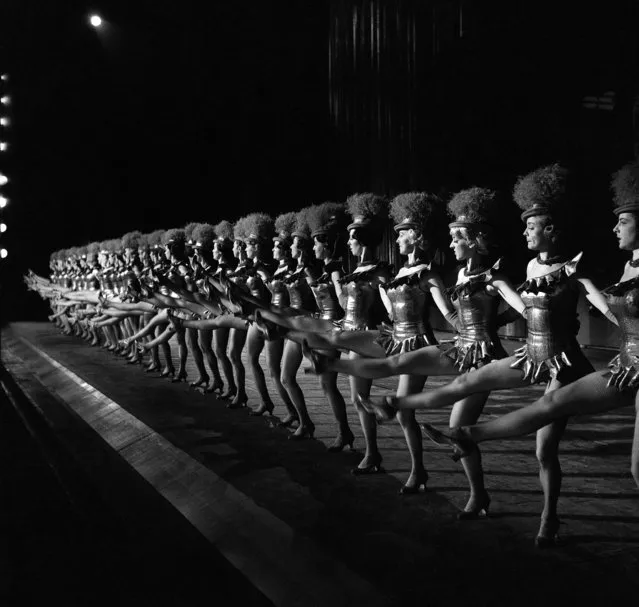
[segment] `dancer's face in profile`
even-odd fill
[[[258,247],[257,243],[253,242],[254,241],[249,241],[246,245],[246,254],[249,259],[253,259],[254,258],[258,255],[258,251],[259,247]]]
[[[272,251],[272,256],[275,261],[279,261],[283,259],[285,255],[283,242],[279,241],[274,241],[274,245]]]
[[[361,243],[357,238],[357,234],[355,229],[351,229],[349,232],[349,236],[348,245],[351,252],[353,256],[357,257],[361,255],[363,249],[363,245]]]
[[[412,229],[403,229],[399,231],[396,241],[398,245],[400,255],[408,255],[413,252],[415,248],[416,238],[415,231]]]
[[[242,242],[241,244],[240,241],[235,240],[233,244],[233,246],[232,251],[234,256],[239,259],[243,250]]]
[[[300,242],[299,237],[294,237],[293,240],[291,247],[291,255],[294,259],[298,259],[301,255],[302,249]]]
[[[452,228],[450,231],[451,241],[450,248],[452,249],[457,261],[463,261],[469,259],[472,254],[472,248],[468,240],[467,235],[465,232],[458,228]]]
[[[628,212],[624,213],[619,213],[618,220],[613,230],[618,239],[618,245],[621,250],[627,250],[631,251],[635,249],[639,248],[639,243],[637,231],[637,216],[633,213]]]
[[[316,236],[314,239],[314,244],[313,249],[315,256],[318,260],[323,260],[328,258],[329,254],[327,245],[320,240]]]
[[[542,251],[547,250],[552,243],[551,235],[553,230],[552,226],[549,222],[547,217],[541,216],[533,216],[526,219],[526,226],[523,233],[526,239],[528,249],[534,251]]]

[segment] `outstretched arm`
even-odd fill
[[[582,292],[590,303],[602,313],[609,321],[618,326],[618,321],[609,309],[606,299],[590,279],[584,278],[579,278],[578,281]]]

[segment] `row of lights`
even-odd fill
[[[6,93],[7,83],[9,79],[8,74],[2,74],[0,77],[1,85],[0,110],[2,110],[2,114],[0,114],[0,125],[3,129],[0,129],[0,152],[7,152],[9,146],[4,136],[4,132],[10,125],[10,119],[5,113],[11,103],[11,97]],[[2,172],[0,172],[0,210],[4,208],[8,203],[8,199],[4,194],[2,189],[9,181],[8,177]],[[0,248],[0,258],[5,259],[8,254],[7,248]],[[7,228],[6,223],[0,221],[0,233],[6,232]]]

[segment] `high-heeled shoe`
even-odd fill
[[[214,379],[213,383],[208,386],[205,390],[205,393],[215,393],[219,392],[221,398],[221,394],[224,387],[224,383],[222,379],[218,377]]]
[[[149,373],[161,370],[160,369],[160,365],[153,361],[145,368],[145,373]]]
[[[186,371],[187,370],[180,370],[177,375],[173,378],[171,380],[172,383],[179,383],[185,381],[186,381],[188,375]]]
[[[310,374],[321,375],[327,371],[329,358],[326,356],[310,348],[306,339],[302,341],[302,354],[308,359],[312,366],[304,368],[304,374]]]
[[[171,367],[165,367],[165,369],[161,372],[160,377],[163,378],[171,376],[172,378],[175,374],[175,369]]]
[[[235,387],[231,387],[233,388],[229,388],[226,392],[219,394],[219,398],[224,400],[233,399],[237,394],[237,388]]]
[[[425,492],[427,490],[428,474],[425,470],[416,475],[416,480],[414,483],[408,484],[408,482],[400,488],[398,493],[401,495],[414,495],[419,493],[422,486]]]
[[[352,451],[353,450],[354,436],[351,430],[347,428],[346,430],[340,431],[334,441],[327,449],[327,451],[332,452],[341,452],[348,445]]]
[[[545,549],[554,547],[560,545],[561,541],[558,535],[558,531],[561,524],[560,520],[557,518],[548,518],[542,517],[539,531],[535,539],[535,547],[539,549]]]
[[[242,395],[237,395],[231,402],[226,405],[226,408],[231,409],[241,409],[247,407],[248,397],[247,393]]]
[[[199,379],[195,381],[190,383],[190,387],[195,388],[202,387],[207,388],[210,380],[210,379],[208,375],[206,374],[202,374]]]
[[[398,409],[393,405],[397,397],[388,396],[373,398],[367,398],[357,394],[355,398],[355,404],[363,409],[368,413],[374,415],[377,422],[380,425],[395,419]]]
[[[306,424],[302,424],[297,428],[295,432],[289,435],[288,439],[293,441],[297,441],[305,439],[314,437],[315,425],[311,422],[307,422]]]
[[[467,505],[463,511],[458,514],[458,520],[475,520],[481,517],[488,517],[491,499],[488,493],[485,490],[482,495],[474,501],[472,505]]]
[[[359,476],[375,474],[381,473],[384,471],[381,465],[382,459],[381,453],[374,457],[369,459],[369,463],[364,466],[359,466],[355,468],[351,469],[351,474],[355,476]]]
[[[249,412],[249,416],[262,416],[266,414],[272,415],[274,408],[274,404],[271,402],[264,402],[256,409]]]
[[[281,427],[286,428],[290,427],[295,424],[299,422],[299,417],[295,414],[288,413],[290,414],[277,424],[277,427]]]
[[[448,434],[441,431],[427,423],[422,423],[421,427],[425,434],[436,444],[452,447],[453,451],[451,458],[455,461],[468,456],[477,450],[477,443],[468,435],[464,429],[460,427],[451,429]]]

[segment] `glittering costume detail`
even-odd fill
[[[341,272],[341,261],[334,261],[324,266],[324,273],[311,285],[311,289],[315,298],[318,310],[318,315],[319,319],[336,321],[341,319],[345,315],[339,303],[333,282],[332,277],[333,272]]]
[[[421,278],[431,269],[427,268],[408,275],[397,278],[383,286],[392,306],[393,326],[383,323],[379,327],[380,335],[376,341],[384,348],[387,356],[413,351],[429,345],[434,345],[438,344],[428,319],[428,313],[433,301],[430,293],[421,287]]]
[[[524,380],[532,383],[545,382],[558,377],[561,372],[576,365],[581,368],[584,357],[576,340],[579,324],[576,312],[579,294],[576,282],[572,278],[582,254],[579,254],[552,272],[528,280],[517,289],[527,308],[527,343],[513,353],[517,360],[510,367],[524,371]]]
[[[272,278],[267,284],[267,286],[271,294],[271,308],[283,308],[289,305],[289,295],[284,280],[291,270],[290,264],[285,262],[285,263],[279,265]]]
[[[485,365],[493,360],[508,357],[497,334],[497,315],[500,299],[497,295],[491,295],[487,290],[487,286],[500,266],[500,259],[492,267],[478,274],[469,277],[464,281],[446,291],[457,312],[459,323],[458,333],[452,346],[442,346],[442,353],[453,361],[461,373]]]
[[[639,386],[639,277],[610,286],[603,291],[608,300],[608,304],[612,313],[618,320],[622,335],[619,353],[609,363],[609,370],[606,375],[608,379],[608,386],[614,386],[618,391],[629,390],[636,391]]]
[[[343,293],[346,297],[345,316],[340,322],[341,329],[347,331],[374,329],[381,321],[383,305],[379,296],[378,289],[371,284],[377,277],[390,273],[389,266],[386,262],[377,262],[370,269],[359,272],[354,272],[341,278],[339,283],[343,285]]]

